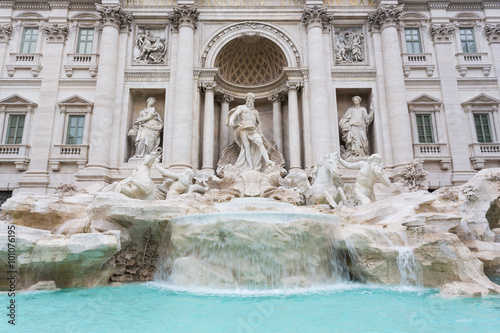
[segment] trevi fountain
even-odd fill
[[[30,331],[104,332],[111,331],[150,332],[348,332],[493,331],[499,327],[499,285],[491,282],[500,276],[500,169],[484,169],[464,185],[441,188],[431,193],[420,189],[427,175],[419,161],[410,161],[398,175],[390,178],[385,173],[381,155],[368,153],[367,127],[373,119],[373,111],[360,106],[360,97],[354,95],[352,105],[339,123],[344,145],[341,151],[325,155],[310,170],[287,172],[283,156],[262,132],[253,94],[248,93],[244,103],[229,111],[226,125],[234,130],[234,141],[221,153],[216,174],[211,176],[199,170],[169,170],[161,165],[157,136],[164,125],[154,109],[155,98],[150,98],[129,134],[134,137],[137,167],[129,177],[103,188],[96,186],[81,188],[68,184],[62,184],[54,195],[17,194],[2,206],[0,251],[2,307],[5,311],[12,275],[15,279],[17,313],[16,324]],[[355,181],[343,182],[342,172],[355,169]],[[165,180],[160,185],[151,179],[152,170],[157,170]]]

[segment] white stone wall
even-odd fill
[[[78,182],[82,187],[95,182],[105,183],[127,176],[136,165],[128,159],[133,153],[133,146],[127,134],[149,95],[161,96],[158,110],[165,125],[162,133],[163,165],[215,170],[218,154],[226,143],[221,143],[221,98],[225,93],[230,109],[242,102],[243,87],[230,87],[220,81],[213,66],[219,50],[230,41],[244,34],[257,34],[274,42],[283,52],[288,62],[283,81],[257,92],[257,108],[261,110],[264,132],[270,140],[278,139],[275,119],[281,122],[281,148],[288,167],[307,169],[324,153],[339,151],[341,144],[338,123],[353,95],[362,95],[365,108],[373,102],[375,117],[369,130],[370,152],[382,154],[388,173],[396,174],[409,159],[420,158],[429,172],[429,187],[436,187],[463,183],[481,168],[498,167],[500,159],[499,89],[500,59],[500,3],[491,1],[451,1],[447,3],[400,1],[358,1],[354,7],[350,1],[325,1],[327,19],[318,11],[304,17],[304,6],[313,7],[314,1],[291,1],[271,0],[257,3],[248,1],[183,1],[182,4],[197,5],[198,16],[182,16],[179,22],[169,19],[175,5],[169,1],[104,0],[103,5],[121,6],[121,10],[101,20],[93,1],[30,2],[13,1],[0,4],[0,190],[11,189],[26,192],[51,192],[58,184]],[[359,27],[364,35],[364,60],[356,63],[336,62],[336,28]],[[164,61],[149,63],[137,63],[136,33],[146,25],[165,38],[166,51]],[[84,115],[86,120],[84,143],[79,147],[70,147],[64,143],[69,115]],[[22,145],[5,145],[8,120],[11,114],[27,114]],[[83,61],[74,58],[79,28],[96,28],[93,50]],[[432,114],[435,143],[419,144],[415,118],[419,112]],[[473,121],[473,113],[489,114],[493,143],[478,144]],[[24,27],[40,27],[34,54],[19,54]],[[404,28],[419,28],[423,50],[421,55],[407,54]],[[473,27],[477,49],[474,54],[462,53],[458,28]],[[403,13],[391,13],[372,23],[368,20],[387,6],[405,4]],[[213,108],[205,105],[208,84],[212,84],[215,104]],[[269,97],[280,93],[281,108]],[[202,134],[211,128],[214,133],[213,138]],[[345,171],[346,180],[351,181],[355,175]],[[125,17],[132,13],[130,23]],[[211,120],[207,127],[203,119]]]

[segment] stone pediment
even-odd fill
[[[87,100],[77,95],[73,95],[73,96],[67,98],[63,100],[58,103],[59,106],[84,106],[88,107],[89,106],[93,106],[93,102]]]
[[[423,94],[413,99],[408,102],[409,105],[441,105],[442,103],[441,101],[431,96],[426,94]]]
[[[498,105],[500,104],[500,100],[492,97],[485,94],[481,94],[467,101],[462,103],[462,105],[482,105],[487,106],[494,105]]]
[[[28,106],[35,107],[38,105],[37,104],[17,94],[15,94],[1,100],[0,101],[0,106],[6,106],[4,107],[15,106]]]

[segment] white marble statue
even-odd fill
[[[161,191],[166,193],[166,199],[176,199],[179,195],[187,193],[198,193],[202,194],[206,192],[208,188],[198,184],[193,184],[194,172],[190,169],[186,169],[184,172],[178,173],[171,172],[166,169],[162,167],[157,163],[153,164],[157,170],[164,176],[169,179],[162,185]]]
[[[378,154],[372,154],[367,161],[360,161],[352,163],[346,161],[341,158],[338,153],[334,153],[335,159],[339,161],[341,165],[349,169],[359,169],[356,180],[354,191],[355,200],[361,205],[376,201],[373,191],[374,184],[378,181],[387,186],[390,186],[390,181],[381,165],[382,157]]]
[[[252,170],[261,170],[261,161],[263,158],[266,165],[271,165],[275,163],[270,160],[268,152],[271,148],[270,144],[264,136],[260,127],[260,119],[258,111],[254,107],[255,94],[249,93],[246,96],[246,104],[237,106],[229,112],[226,124],[234,129],[235,133],[235,141],[241,149],[235,164],[239,171]]]
[[[156,98],[150,97],[147,100],[147,107],[141,111],[138,119],[134,123],[134,127],[129,132],[130,136],[136,135],[135,142],[135,151],[134,158],[142,158],[149,154],[158,150],[160,143],[160,134],[163,127],[163,123],[159,114],[154,106],[156,102]]]
[[[343,183],[337,165],[337,158],[332,154],[325,154],[321,160],[314,165],[310,174],[311,182],[309,182],[308,178],[305,174],[299,173],[290,173],[280,184],[285,188],[296,188],[304,198],[307,205],[327,204],[334,208],[340,204],[347,202],[343,188]]]
[[[145,156],[137,168],[136,168],[131,176],[119,182],[116,182],[108,186],[101,191],[106,192],[116,192],[121,193],[133,199],[148,200],[160,200],[165,198],[160,191],[159,191],[151,178],[151,168],[155,163],[157,156],[156,152],[153,152]]]
[[[373,120],[373,105],[370,103],[370,110],[368,113],[365,107],[360,106],[361,97],[355,95],[352,99],[354,106],[350,107],[341,119],[339,124],[346,151],[343,157],[345,158],[353,156],[367,156],[369,152],[369,145],[367,135],[367,130],[369,125]]]

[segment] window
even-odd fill
[[[434,143],[434,138],[432,128],[432,123],[431,114],[416,114],[416,118],[418,137],[419,143]]]
[[[419,28],[406,28],[405,31],[405,35],[407,50],[408,53],[422,53],[421,43],[420,38],[420,33]]]
[[[462,51],[465,53],[473,53],[477,52],[477,50],[474,36],[474,32],[473,28],[460,28],[459,30],[460,34],[460,38],[462,47]]]
[[[475,114],[474,115],[474,121],[477,135],[477,139],[479,143],[491,143],[492,141],[492,137],[490,129],[489,119],[489,115],[486,113],[477,113]]]
[[[72,116],[74,115],[70,116],[69,115],[68,126],[66,141],[66,144],[77,145],[82,144],[84,128],[85,117],[84,115]]]
[[[34,53],[36,49],[36,45],[38,34],[38,28],[24,28],[22,39],[20,52],[23,53]]]
[[[25,115],[11,115],[9,119],[9,125],[7,131],[6,144],[21,144],[22,140],[23,131],[25,122]]]
[[[75,51],[79,54],[88,54],[92,53],[93,42],[94,38],[94,29],[92,28],[80,28],[79,31],[78,38],[77,51]]]

